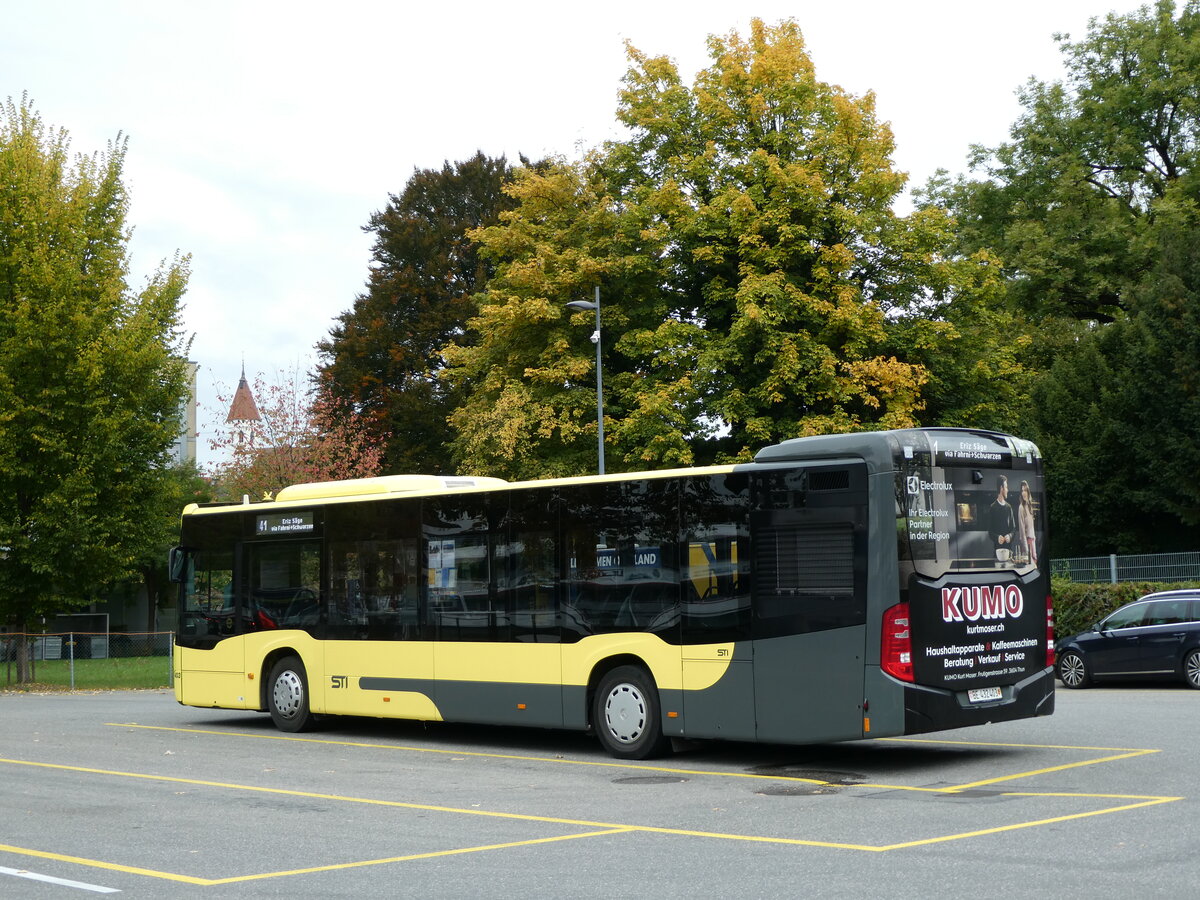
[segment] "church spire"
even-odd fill
[[[262,418],[247,380],[243,361],[242,369],[239,383],[234,396],[226,421],[227,423],[238,422],[261,421]]]

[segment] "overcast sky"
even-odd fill
[[[1083,38],[1090,18],[1137,8],[1107,0],[908,0],[709,2],[643,0],[569,4],[476,2],[418,3],[344,0],[334,3],[197,0],[0,0],[0,99],[28,94],[46,123],[68,129],[75,152],[99,151],[120,132],[130,137],[125,176],[131,195],[133,285],[178,250],[193,256],[184,316],[199,374],[202,431],[208,432],[218,412],[217,393],[235,386],[244,356],[248,376],[314,367],[314,346],[364,287],[371,243],[361,228],[414,173],[475,154],[578,157],[579,151],[620,135],[614,119],[627,39],[643,52],[673,56],[686,79],[707,65],[706,36],[747,31],[750,17],[799,22],[820,78],[856,94],[875,91],[880,118],[890,122],[896,137],[895,164],[918,186],[939,167],[962,172],[969,144],[1002,142],[1019,110],[1014,93],[1031,75],[1047,81],[1063,75],[1055,32]],[[212,458],[202,433],[201,461]]]

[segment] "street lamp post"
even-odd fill
[[[572,301],[565,304],[569,308],[575,310],[595,310],[595,330],[590,337],[596,348],[597,411],[598,423],[598,452],[599,474],[605,475],[603,394],[602,377],[600,299],[600,289],[598,285],[595,289],[595,302],[585,301]]]

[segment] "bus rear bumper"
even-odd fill
[[[1053,714],[1054,708],[1055,677],[1053,668],[1049,667],[1021,681],[1003,687],[1001,700],[976,703],[972,702],[967,691],[954,691],[911,685],[905,685],[905,734],[914,734]]]

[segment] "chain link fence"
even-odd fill
[[[5,669],[7,685],[32,684],[71,689],[84,688],[111,689],[164,687],[172,684],[172,632],[127,633],[121,632],[6,633],[0,633],[0,660]]]
[[[1084,584],[1113,583],[1129,581],[1152,582],[1200,581],[1200,552],[1183,552],[1177,553],[1099,556],[1095,557],[1057,558],[1051,560],[1051,575],[1068,578],[1072,582]]]

